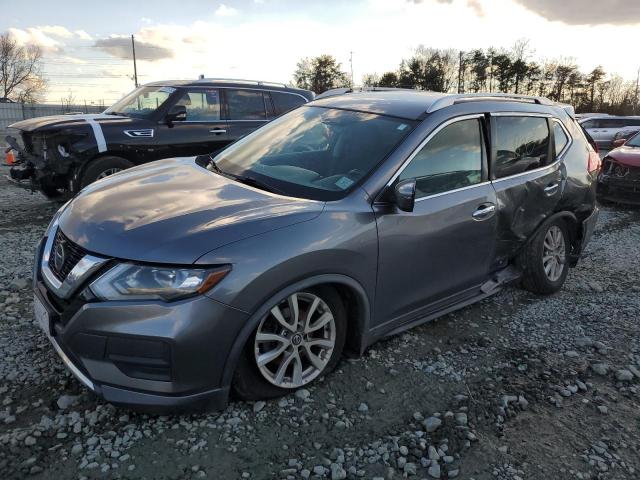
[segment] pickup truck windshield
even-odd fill
[[[301,107],[264,126],[221,152],[212,160],[220,171],[252,184],[258,184],[287,195],[320,200],[332,200],[340,198],[385,159],[413,128],[414,124],[409,120],[368,113],[319,107]]]
[[[173,87],[163,86],[139,87],[105,110],[104,114],[121,115],[142,118],[149,118],[169,97],[175,90]]]

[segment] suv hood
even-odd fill
[[[32,132],[36,130],[45,130],[54,129],[56,130],[68,127],[84,126],[91,123],[106,124],[113,125],[114,123],[125,125],[135,121],[131,117],[100,114],[73,114],[69,115],[61,115],[38,117],[17,122],[8,126],[14,128],[27,132]]]
[[[280,196],[250,187],[211,172],[197,164],[194,158],[164,160],[137,167],[96,182],[80,192],[60,216],[58,223],[63,233],[72,241],[95,254],[123,259],[155,263],[190,264],[209,251],[239,240],[315,218],[324,208],[323,202]]]

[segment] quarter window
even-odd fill
[[[187,121],[203,122],[220,121],[220,101],[218,89],[204,89],[200,90],[188,91],[183,94],[176,103],[176,105],[184,105],[187,111]]]
[[[423,147],[400,174],[399,180],[416,178],[416,196],[419,198],[460,188],[480,183],[482,179],[482,153],[481,126],[478,119],[470,119],[456,122],[443,128]]]
[[[549,144],[549,131],[547,119],[540,117],[516,116],[502,116],[495,117],[496,133],[495,137],[496,155],[494,167],[494,178],[502,178],[535,169],[548,164]]]
[[[272,91],[271,94],[275,107],[276,115],[280,115],[300,106],[301,104],[306,103],[304,98],[300,96],[287,93]]]
[[[226,95],[229,119],[232,120],[266,120],[265,102],[262,91],[250,90],[244,90],[226,89]]]
[[[567,144],[569,140],[564,130],[558,121],[553,121],[554,136],[555,152],[556,155],[560,154]]]

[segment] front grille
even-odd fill
[[[87,253],[84,249],[71,241],[62,233],[61,229],[58,228],[56,232],[49,257],[49,267],[58,280],[62,282],[65,280],[69,273],[76,265]],[[63,254],[64,261],[60,262],[59,254]],[[58,262],[56,262],[56,256],[58,256]]]
[[[640,181],[640,168],[636,167],[629,167],[629,174],[628,176],[630,180]]]

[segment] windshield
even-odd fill
[[[166,86],[150,86],[148,87],[139,87],[124,97],[106,110],[104,114],[120,114],[128,116],[143,118],[149,118],[169,97],[175,90],[175,88]]]
[[[317,107],[303,107],[293,111],[259,129],[226,149],[214,158],[215,165],[225,173],[259,182],[285,194],[320,200],[331,200],[340,198],[376,167],[414,127],[411,121],[367,113]]]
[[[640,132],[638,132],[628,140],[625,144],[625,146],[638,147],[640,147]]]

